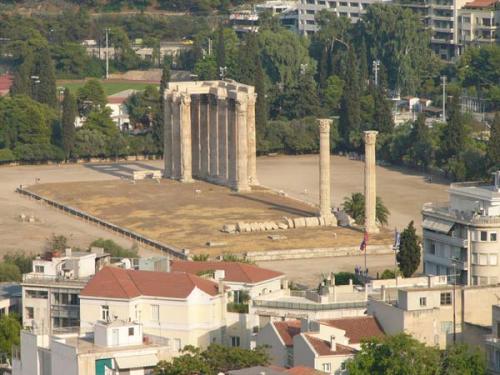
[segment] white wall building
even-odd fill
[[[467,285],[478,285],[495,284],[499,282],[500,270],[499,256],[500,246],[500,172],[496,172],[494,185],[485,185],[477,183],[459,183],[451,184],[449,191],[449,202],[442,204],[425,204],[422,212],[423,216],[423,249],[424,272],[429,275],[448,275],[453,280],[453,274],[457,274],[457,282]]]
[[[487,1],[481,0],[476,0],[471,2],[466,3],[463,8],[459,11],[458,23],[459,27],[459,40],[462,45],[467,46],[478,46],[492,44],[498,41],[499,37],[498,32],[498,28],[500,21],[500,8],[498,0],[491,0]]]

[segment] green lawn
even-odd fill
[[[111,82],[101,81],[105,91],[106,95],[111,95],[121,91],[127,90],[128,89],[143,90],[146,86],[151,85],[158,86],[158,85],[141,82],[135,82],[131,81],[123,82]],[[58,83],[58,87],[62,87],[69,88],[75,95],[77,90],[84,85],[84,81],[80,81],[70,82],[66,81],[63,83]]]

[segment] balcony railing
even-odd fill
[[[361,308],[366,307],[367,303],[366,301],[345,302],[331,303],[326,303],[322,304],[318,303],[302,303],[279,301],[253,300],[253,307],[284,309],[291,310],[322,311],[329,310],[334,310],[350,308]]]
[[[28,283],[47,284],[47,283],[51,284],[56,283],[69,285],[82,286],[82,287],[86,285],[90,279],[90,278],[73,279],[69,279],[59,276],[46,275],[33,273],[29,273],[27,274],[23,274],[23,282]]]
[[[456,220],[463,221],[470,223],[477,224],[500,224],[500,216],[482,216],[472,211],[462,211],[450,208],[449,204],[445,203],[425,203],[423,207],[422,211],[432,213]]]

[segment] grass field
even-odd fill
[[[151,83],[128,81],[108,81],[100,80],[104,88],[106,95],[111,95],[116,93],[122,91],[129,89],[141,90],[145,89],[148,85],[159,86]],[[71,92],[76,93],[77,90],[85,84],[85,81],[81,80],[71,81],[64,80],[57,83],[58,87],[62,87],[69,88]]]

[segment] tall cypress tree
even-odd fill
[[[404,277],[411,277],[418,268],[421,258],[421,252],[419,244],[418,235],[417,237],[413,221],[411,221],[408,226],[401,234],[400,239],[400,246],[399,251],[397,255],[397,260],[400,269]]]
[[[442,142],[441,144],[443,161],[453,157],[458,157],[461,151],[463,151],[467,135],[464,118],[461,112],[460,107],[459,96],[454,94],[449,109],[449,115],[446,127],[444,129]]]
[[[43,47],[38,52],[36,67],[36,74],[39,78],[39,82],[34,87],[34,98],[41,103],[43,103],[55,108],[57,107],[56,80],[54,66],[48,47]]]
[[[17,68],[14,75],[13,83],[10,89],[10,93],[13,95],[26,95],[32,97],[32,79],[31,81],[32,72],[34,72],[34,57],[33,53],[30,49],[24,56],[21,64]]]
[[[491,168],[495,170],[500,170],[500,112],[496,112],[495,115],[494,120],[491,126],[490,131],[490,137],[488,145],[488,157],[489,163]]]
[[[361,120],[360,115],[360,107],[359,76],[357,61],[353,48],[349,48],[346,62],[345,83],[343,95],[341,100],[340,109],[339,130],[345,146],[349,149],[351,147],[350,136],[353,132],[359,132]]]
[[[394,122],[392,114],[391,105],[389,101],[386,97],[386,91],[382,84],[379,84],[374,90],[374,106],[373,127],[381,133],[392,133],[394,126]]]
[[[69,158],[74,146],[75,136],[76,131],[75,128],[75,120],[77,112],[77,106],[76,99],[67,87],[64,92],[64,98],[62,104],[62,119],[61,123],[62,127],[62,139],[63,149],[67,160]]]

